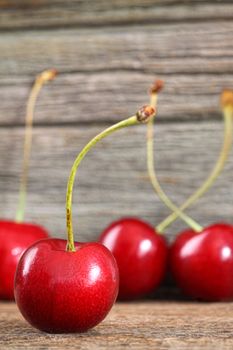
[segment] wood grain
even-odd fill
[[[159,223],[169,212],[159,201],[152,191],[146,172],[145,136],[146,126],[136,126],[118,132],[101,142],[95,150],[91,151],[81,165],[77,178],[74,195],[74,218],[76,238],[80,240],[95,239],[104,227],[114,219],[127,215],[139,216],[152,224]],[[26,218],[44,225],[56,236],[65,236],[65,199],[66,183],[72,163],[76,155],[90,138],[102,130],[106,125],[84,127],[39,127],[34,130],[28,201]],[[220,149],[223,133],[223,124],[219,122],[185,123],[157,124],[155,136],[155,150],[159,177],[168,194],[178,203],[182,203],[198,186],[204,179],[212,167]],[[18,177],[20,170],[23,128],[2,128],[0,130],[0,191],[1,195],[0,208],[1,216],[13,218],[16,205],[18,185]],[[211,191],[196,205],[189,212],[203,225],[213,222],[224,220],[232,222],[233,174],[233,164],[231,156],[222,176],[217,182]],[[168,230],[172,237],[179,229],[185,226],[178,223]]]
[[[224,74],[233,72],[232,63],[233,50],[232,41],[233,23],[222,20],[216,25],[204,21],[200,23],[180,23],[167,26],[166,24],[125,26],[101,28],[77,29],[31,30],[29,36],[27,31],[10,32],[2,33],[0,37],[1,56],[0,76],[29,75],[33,76],[37,72],[52,65],[62,72],[112,72],[121,70],[142,72],[146,74],[172,74],[177,73],[182,74],[207,73]]]
[[[213,20],[217,21],[222,18],[230,20],[233,18],[233,5],[231,1],[211,1],[199,0],[192,1],[188,0],[184,1],[170,0],[106,0],[90,1],[74,0],[67,2],[60,0],[21,0],[20,2],[16,0],[0,0],[0,28],[4,29],[21,28],[29,28],[33,27],[40,28],[46,27],[46,28],[66,26],[102,26],[110,24],[119,25],[126,24],[151,23],[155,24],[164,22],[169,23],[179,21],[194,21]]]
[[[170,349],[179,350],[199,349],[212,350],[231,350],[233,346],[232,331],[233,315],[232,317],[233,303],[209,303],[183,302],[146,301],[135,303],[117,303],[108,316],[99,326],[85,334],[77,335],[51,335],[39,332],[28,325],[22,318],[14,303],[0,303],[0,327],[1,331],[0,344],[4,349],[18,350],[19,349],[77,349],[81,350],[94,349],[109,350],[109,348],[118,350],[123,349],[157,349],[166,350]]]
[[[211,23],[186,23],[169,26],[163,25],[151,26],[110,27],[106,30],[99,29],[78,29],[30,31],[30,35],[26,32],[13,32],[2,33],[0,37],[0,94],[1,98],[0,111],[0,124],[8,125],[13,123],[18,125],[23,123],[25,104],[31,84],[36,74],[47,67],[55,67],[60,73],[56,81],[44,90],[39,101],[36,122],[45,124],[74,123],[90,121],[111,121],[132,113],[148,100],[147,94],[148,88],[155,78],[161,78],[165,80],[165,88],[161,96],[161,101],[159,113],[161,120],[213,118],[217,118],[219,95],[223,88],[231,88],[233,79],[232,61],[233,55],[232,37],[233,29],[233,22],[222,21],[217,27]]]
[[[228,88],[232,86],[233,74],[212,75],[198,74],[194,76],[191,74],[159,75],[136,72],[126,72],[110,73],[106,72],[89,74],[83,73],[66,73],[58,75],[55,81],[44,87],[41,93],[37,104],[35,118],[35,125],[66,125],[71,123],[77,125],[94,123],[113,122],[134,114],[138,108],[149,102],[148,91],[156,76],[163,79],[166,87],[159,97],[159,106],[157,122],[167,122],[177,120],[189,121],[221,118],[219,108],[219,96],[223,88]],[[32,80],[31,76],[10,76],[0,78],[0,94],[1,98],[0,111],[0,125],[24,125],[25,106]]]

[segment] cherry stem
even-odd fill
[[[179,209],[182,211],[186,209],[200,198],[213,184],[222,171],[229,155],[232,144],[233,120],[233,103],[229,105],[223,106],[224,126],[224,142],[217,161],[209,176],[193,195],[191,195]],[[179,214],[174,212],[161,222],[157,227],[158,232],[162,232],[171,224],[178,218]],[[232,95],[233,97],[233,92]]]
[[[21,174],[20,179],[19,195],[18,204],[18,208],[16,214],[16,222],[22,222],[24,218],[25,213],[26,199],[29,165],[30,155],[31,151],[32,137],[33,122],[35,106],[39,93],[43,85],[47,82],[54,79],[57,73],[55,69],[46,70],[37,76],[33,86],[30,93],[27,103],[26,115],[25,120],[25,132],[23,154],[23,161]]]
[[[150,106],[143,106],[135,115],[117,123],[106,129],[100,133],[91,140],[87,144],[78,155],[74,162],[72,167],[70,173],[67,186],[66,201],[66,213],[67,235],[67,251],[74,252],[75,250],[74,238],[72,220],[72,205],[73,189],[76,173],[81,162],[87,153],[101,140],[114,132],[123,128],[142,123],[146,123],[149,119],[155,115],[155,109]]]
[[[154,162],[154,136],[153,138],[154,130],[154,118],[151,118],[147,125],[147,168],[151,183],[155,191],[166,206],[170,209],[185,222],[189,226],[194,230],[198,232],[202,231],[203,228],[195,221],[190,217],[181,211],[170,199],[163,190],[160,184],[157,176],[155,167]],[[156,88],[152,88],[151,95],[150,103],[155,109],[157,106],[157,102],[158,92]],[[158,227],[156,227],[156,232],[163,233],[160,231],[158,231]]]

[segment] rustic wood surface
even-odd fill
[[[217,118],[219,112],[218,101],[221,90],[232,85],[233,68],[232,63],[233,49],[232,44],[233,22],[222,21],[217,25],[203,21],[203,23],[188,23],[135,26],[86,29],[80,28],[20,31],[2,33],[0,37],[1,56],[0,73],[0,91],[2,98],[0,109],[0,124],[23,123],[25,103],[31,83],[36,73],[48,67],[56,67],[60,73],[56,80],[42,92],[38,107],[36,123],[70,123],[112,121],[132,113],[148,100],[147,91],[156,76],[165,80],[166,85],[160,100],[159,120],[202,118]]]
[[[167,23],[179,21],[203,21],[212,20],[219,21],[219,19],[230,20],[233,18],[233,8],[231,0],[133,0],[100,0],[96,1],[84,0],[74,0],[67,2],[63,0],[19,0],[0,0],[0,6],[1,10],[0,17],[0,28],[8,30],[17,29],[25,29],[33,27],[40,28],[60,27],[61,26],[75,26],[79,27],[86,26],[97,26],[130,24],[134,24],[139,22],[143,24],[151,23]]]
[[[63,236],[65,231],[64,208],[66,182],[70,167],[76,154],[89,139],[112,122],[133,114],[140,106],[148,101],[147,89],[155,77],[164,78],[166,85],[161,95],[156,135],[156,158],[162,183],[175,202],[180,203],[197,187],[211,168],[220,148],[222,137],[222,126],[218,103],[220,91],[233,85],[232,59],[233,55],[233,5],[231,1],[167,1],[137,0],[128,1],[104,0],[95,1],[27,0],[18,1],[0,0],[0,152],[0,188],[1,194],[0,209],[2,217],[13,218],[15,211],[22,150],[25,102],[35,75],[43,69],[50,67],[57,68],[60,73],[55,81],[44,88],[37,105],[26,219],[42,223],[56,236]],[[105,141],[87,157],[80,169],[75,191],[74,217],[77,237],[82,240],[96,238],[99,233],[110,221],[126,214],[140,216],[155,225],[169,213],[153,194],[146,174],[145,145],[145,126],[122,131]],[[204,225],[214,221],[224,220],[232,222],[232,156],[222,176],[211,191],[188,212]],[[185,225],[178,222],[167,231],[172,236]]]
[[[24,321],[15,304],[5,303],[0,303],[0,348],[13,350],[24,349],[54,349],[58,350],[69,349],[77,349],[81,350],[92,349],[99,349],[103,350],[116,349],[138,349],[145,350],[150,349],[171,350],[195,350],[199,349],[212,350],[232,350],[233,346],[233,340],[232,336],[233,326],[233,304],[225,303],[203,303],[166,301],[146,301],[135,303],[117,303],[108,316],[99,326],[85,334],[79,335],[51,335],[40,332],[32,328]]]

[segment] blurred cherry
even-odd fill
[[[167,247],[165,239],[156,233],[153,227],[146,223],[136,218],[124,218],[115,222],[114,222],[108,227],[104,231],[100,237],[99,241],[107,247],[113,254],[118,264],[120,280],[119,295],[119,299],[132,299],[141,297],[154,291],[163,279],[166,270],[167,254]]]
[[[177,284],[185,294],[191,297],[208,301],[233,300],[233,226],[225,224],[215,224],[203,229],[202,233],[197,233],[191,230],[187,230],[178,235],[171,247],[170,254],[170,265],[173,276]]]

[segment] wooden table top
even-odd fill
[[[102,349],[166,349],[200,349],[211,350],[216,349],[233,350],[233,303],[202,303],[179,301],[142,301],[144,302],[124,303],[117,303],[112,310],[109,315],[99,326],[85,334],[65,335],[51,335],[39,332],[31,327],[23,320],[14,303],[0,303],[0,349]]]

